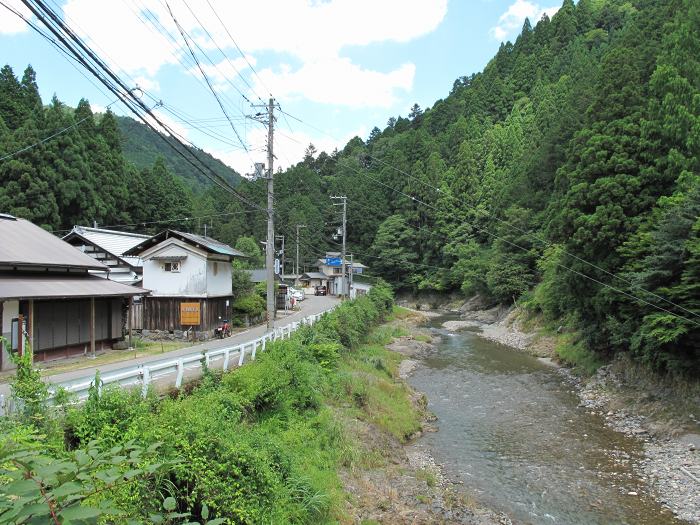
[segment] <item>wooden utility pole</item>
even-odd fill
[[[274,155],[273,151],[274,135],[274,124],[275,120],[274,113],[275,104],[274,99],[270,97],[267,106],[252,106],[255,107],[264,107],[267,114],[260,112],[250,117],[268,126],[267,153],[268,164],[267,169],[267,229],[266,254],[266,283],[267,329],[270,331],[274,329],[274,320],[276,312],[276,301],[274,283],[275,234],[274,229],[274,187],[273,183],[274,165]]]
[[[307,226],[298,224],[296,226],[296,258],[295,275],[299,276],[299,232],[300,228],[304,228]]]
[[[342,298],[346,298],[346,238],[347,206],[347,196],[330,197],[334,200],[339,200],[342,202],[334,205],[338,206],[339,205],[343,207],[342,230],[342,242],[341,263],[342,267],[341,276],[341,290],[340,294]]]
[[[266,262],[267,277],[266,288],[267,316],[267,329],[270,331],[274,329],[274,319],[276,311],[276,301],[274,285],[274,248],[275,244],[274,221],[274,211],[273,207],[274,203],[273,167],[274,159],[273,149],[274,129],[274,99],[270,96],[268,107],[268,138],[267,147],[268,165],[267,188],[267,229]]]

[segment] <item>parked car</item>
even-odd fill
[[[318,296],[326,296],[327,294],[327,290],[326,286],[316,286],[315,289],[315,295]]]
[[[289,287],[289,293],[291,297],[293,297],[298,301],[302,301],[305,299],[305,295],[303,291],[293,288]]]

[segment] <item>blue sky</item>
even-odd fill
[[[526,16],[534,23],[546,12],[552,15],[560,4],[559,0],[305,0],[187,0],[167,0],[178,23],[187,34],[204,69],[222,99],[245,146],[245,152],[202,79],[163,0],[54,0],[69,23],[129,85],[142,87],[146,103],[165,103],[154,110],[188,140],[218,157],[242,173],[251,173],[253,162],[264,161],[265,128],[244,116],[254,111],[244,98],[256,103],[272,94],[285,111],[316,127],[306,126],[291,118],[279,118],[275,146],[279,166],[299,161],[310,141],[320,150],[332,150],[356,134],[365,139],[374,125],[383,128],[390,116],[406,115],[414,102],[426,108],[447,95],[455,78],[482,70],[502,41],[515,38]],[[81,97],[87,97],[97,112],[115,99],[103,88],[97,89],[88,73],[74,67],[48,43],[0,5],[0,45],[5,63],[10,63],[18,77],[28,63],[36,69],[42,97],[47,103],[54,94],[73,107]],[[19,0],[8,2],[26,13]],[[114,111],[125,115],[127,110],[115,104]]]

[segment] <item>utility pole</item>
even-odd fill
[[[274,157],[273,150],[274,128],[274,100],[270,96],[268,107],[268,140],[267,144],[268,164],[267,191],[267,214],[268,216],[267,225],[266,264],[267,274],[266,292],[267,312],[267,330],[271,332],[274,328],[274,320],[276,312],[276,300],[274,288],[274,242],[275,238],[274,229],[274,216],[273,205],[274,201],[273,168]]]
[[[353,279],[353,254],[349,254],[350,259],[349,278],[349,288],[348,293],[350,298],[352,299]]]
[[[296,226],[296,256],[295,275],[299,275],[299,232],[300,228],[304,228],[307,226],[298,224]]]
[[[254,108],[265,108],[265,113],[259,112],[252,116],[252,118],[268,126],[267,152],[268,165],[267,170],[267,229],[266,256],[266,293],[267,315],[267,327],[268,331],[273,330],[276,311],[276,301],[274,285],[274,268],[275,244],[274,221],[274,187],[273,183],[274,163],[273,143],[274,139],[274,124],[275,120],[274,113],[275,104],[274,99],[270,96],[268,105],[253,105]],[[256,174],[259,166],[256,163]]]
[[[332,196],[331,199],[341,201],[341,203],[334,203],[335,206],[343,206],[342,231],[342,243],[341,262],[342,266],[341,279],[341,297],[346,299],[346,238],[347,206],[347,196]]]

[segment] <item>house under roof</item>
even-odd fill
[[[209,253],[227,256],[231,258],[236,257],[247,258],[247,255],[223,243],[212,238],[184,232],[169,229],[161,232],[147,239],[126,251],[124,255],[137,256],[152,247],[171,237],[174,237],[203,250]]]

